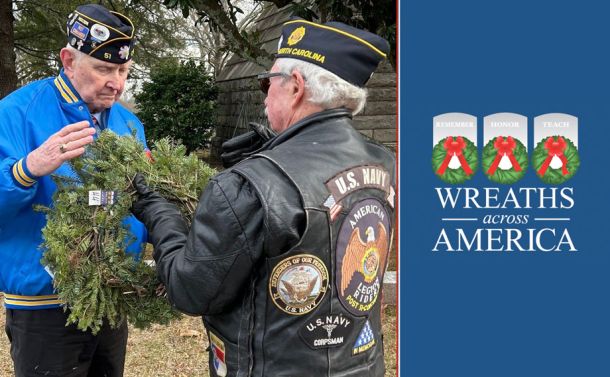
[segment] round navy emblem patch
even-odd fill
[[[288,314],[297,315],[302,315],[308,313],[318,306],[325,294],[328,288],[328,272],[326,267],[322,261],[315,256],[307,254],[302,254],[289,257],[279,262],[273,269],[269,283],[269,289],[272,300],[277,307]]]
[[[389,246],[389,231],[390,219],[382,204],[377,199],[367,199],[356,203],[342,224],[339,233],[336,246],[336,284],[340,300],[346,309],[354,315],[361,316],[368,314],[376,302],[382,286],[382,280],[387,258]]]

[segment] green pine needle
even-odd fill
[[[124,218],[130,215],[129,209],[138,196],[131,182],[136,173],[142,173],[150,187],[178,206],[190,225],[200,195],[210,178],[217,172],[193,155],[185,156],[186,149],[166,139],[158,140],[152,153],[153,163],[145,153],[143,145],[133,136],[120,137],[109,131],[103,131],[82,157],[73,160],[70,164],[78,179],[61,176],[52,176],[58,188],[53,197],[52,207],[36,207],[47,214],[47,223],[43,230],[44,243],[40,246],[45,250],[42,261],[54,274],[54,284],[60,298],[69,310],[68,323],[75,323],[79,329],[98,332],[105,320],[114,328],[126,319],[137,327],[142,328],[154,323],[166,324],[179,316],[162,293],[154,268],[149,266],[141,259],[137,260],[123,251],[135,240],[122,223]],[[115,191],[116,199],[115,204],[103,206],[89,206],[89,190]]]

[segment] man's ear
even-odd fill
[[[68,78],[72,78],[71,75],[72,77],[74,71],[74,67],[76,63],[76,60],[72,51],[65,47],[61,49],[60,54],[60,60],[61,60],[64,71],[68,77]]]
[[[291,75],[293,80],[293,85],[292,90],[293,99],[292,103],[293,107],[297,107],[304,100],[305,90],[305,80],[301,73],[295,70]]]

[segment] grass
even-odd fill
[[[189,317],[185,317],[169,326],[160,326],[156,325],[146,330],[141,330],[130,328],[125,373],[125,377],[184,377],[209,376],[208,369],[207,340],[200,317]],[[384,309],[384,322],[383,329],[384,333],[386,368],[386,377],[396,376],[396,307],[389,306]],[[5,311],[1,307],[0,312],[0,376],[13,376],[12,363],[10,356],[10,345],[4,331]]]

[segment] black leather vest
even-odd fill
[[[392,153],[377,144],[365,140],[351,125],[349,112],[339,109],[318,113],[295,124],[268,144],[265,149],[232,169],[247,179],[256,190],[266,213],[265,226],[268,238],[291,224],[283,224],[280,217],[284,201],[301,201],[306,215],[306,227],[299,243],[287,252],[281,253],[277,250],[265,250],[266,257],[239,307],[221,317],[205,317],[211,335],[212,351],[222,351],[224,366],[212,365],[221,359],[211,360],[211,371],[230,376],[371,376],[380,377],[384,375],[384,365],[381,323],[381,292],[384,272],[387,265],[394,224],[395,159]],[[286,198],[274,189],[275,180],[289,180],[298,190],[301,198]]]

